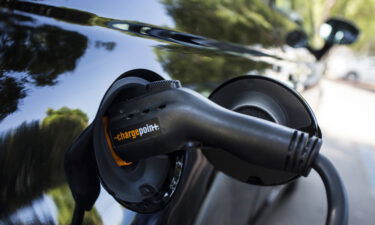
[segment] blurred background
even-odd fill
[[[320,24],[330,17],[334,16],[349,19],[359,26],[361,32],[358,41],[350,46],[336,46],[324,57],[325,69],[324,75],[317,90],[307,90],[301,93],[313,107],[322,130],[324,141],[322,152],[332,160],[342,175],[348,192],[350,209],[349,224],[374,224],[375,218],[373,211],[375,204],[375,117],[375,22],[374,18],[375,0],[334,0],[302,1],[295,0],[287,1],[276,0],[282,9],[293,9],[304,21],[303,26],[313,41],[312,44],[317,46],[322,45],[322,40],[319,35]],[[314,171],[311,177],[301,180],[298,185],[296,194],[290,197],[290,201],[285,201],[269,209],[271,217],[262,219],[259,224],[323,224],[326,209],[320,205],[326,198],[322,195],[324,191],[321,180]]]

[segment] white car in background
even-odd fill
[[[342,79],[359,83],[371,83],[375,84],[375,56],[370,56],[356,53],[349,48],[340,46],[332,50],[327,58],[327,62],[326,73],[327,77],[333,79]]]

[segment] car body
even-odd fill
[[[250,2],[203,1],[193,2],[181,0],[146,1],[66,1],[47,0],[43,1],[1,1],[0,6],[0,57],[1,61],[0,82],[1,103],[0,126],[1,137],[0,152],[0,175],[2,182],[0,193],[0,224],[68,224],[71,218],[74,204],[63,170],[63,155],[74,139],[94,118],[101,99],[110,85],[118,76],[127,71],[140,68],[156,72],[166,79],[178,79],[185,86],[207,96],[224,81],[240,75],[261,75],[270,76],[300,90],[317,83],[321,74],[314,57],[309,51],[285,46],[285,38],[288,32],[298,28],[297,24],[275,9],[272,2],[260,0]],[[198,150],[189,156],[176,200],[163,210],[152,214],[139,214],[123,208],[103,188],[94,209],[85,217],[86,224],[247,224],[257,217],[280,189],[244,184],[215,170]]]

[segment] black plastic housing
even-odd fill
[[[311,164],[321,147],[321,138],[311,137],[306,133],[258,118],[237,113],[224,108],[216,104],[193,91],[171,85],[160,88],[160,85],[148,85],[145,94],[117,104],[110,109],[109,113],[110,121],[109,125],[116,152],[124,161],[135,161],[152,156],[183,149],[187,147],[203,145],[205,146],[222,148],[236,156],[254,164],[273,169],[291,172],[307,176],[311,168]],[[114,141],[117,135],[131,131],[147,124],[151,121],[156,122],[160,128],[156,135],[140,138],[136,137],[123,141]]]

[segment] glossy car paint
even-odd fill
[[[297,87],[316,72],[312,65],[313,57],[303,50],[292,49],[284,45],[285,35],[297,26],[266,1],[191,1],[179,0],[147,1],[62,1],[48,0],[44,1],[0,1],[0,133],[0,176],[2,183],[0,187],[0,224],[69,224],[74,205],[63,171],[63,154],[74,139],[94,118],[101,99],[109,86],[119,75],[132,69],[142,68],[156,72],[166,79],[178,79],[185,86],[193,89],[206,96],[227,79],[246,74],[257,74],[275,77]],[[174,199],[164,210],[154,214],[137,214],[123,208],[103,189],[94,209],[85,218],[86,224],[247,224],[259,211],[266,201],[270,188],[246,185],[215,171],[199,151],[189,153],[181,182]],[[52,113],[63,107],[82,110],[86,116],[79,113],[67,114]]]

